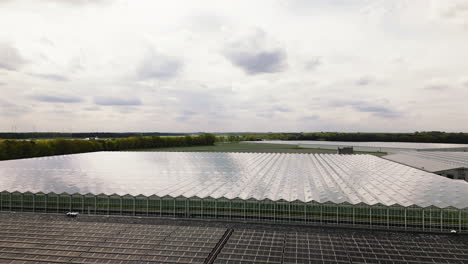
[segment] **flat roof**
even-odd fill
[[[273,140],[268,140],[264,141],[245,141],[251,143],[261,143],[277,144],[300,145],[305,145],[309,144],[314,145],[342,146],[367,147],[378,148],[401,149],[411,149],[415,150],[422,149],[441,149],[464,148],[468,148],[468,144],[459,144],[437,143],[425,143],[403,142],[356,142],[334,141],[317,141],[307,140],[299,141],[293,140],[289,141]]]
[[[172,219],[121,217],[110,217],[79,215],[75,218],[67,218],[62,215],[45,215],[29,213],[1,213],[0,214],[0,247],[0,263],[120,263],[124,264],[151,263],[304,263],[373,263],[378,262],[393,263],[468,263],[468,251],[467,236],[461,235],[390,232],[336,228],[324,228],[286,225],[246,224],[209,221],[185,221]]]
[[[446,170],[461,168],[468,168],[468,152],[464,152],[430,151],[424,151],[420,152],[403,152],[395,154],[389,155],[384,156],[383,158],[418,168],[428,171],[432,172],[436,172]]]
[[[88,153],[5,161],[0,161],[0,191],[7,191],[55,193],[105,194],[157,196],[215,198],[298,201],[306,202],[315,201],[321,203],[327,202],[340,203],[347,202],[353,204],[364,203],[370,205],[376,204],[409,206],[416,205],[423,207],[427,206],[468,208],[468,184],[459,181],[455,181],[430,173],[370,155],[303,154],[265,153],[222,153],[200,152],[95,152]]]

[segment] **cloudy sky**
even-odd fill
[[[174,1],[0,0],[0,131],[169,131],[387,131],[392,132],[432,130],[468,132],[468,1],[395,0],[251,1]]]

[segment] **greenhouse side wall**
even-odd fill
[[[70,211],[93,215],[118,215],[181,218],[201,218],[238,221],[273,222],[318,225],[329,225],[381,229],[408,230],[434,232],[449,232],[453,230],[463,233],[468,233],[468,209],[427,207],[423,208],[415,206],[409,207],[377,205],[370,206],[363,204],[354,205],[310,202],[306,203],[298,201],[290,202],[285,201],[226,199],[172,197],[144,196],[93,195],[41,193],[0,192],[0,211],[36,212],[41,213],[65,213]]]

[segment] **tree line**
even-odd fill
[[[215,141],[215,136],[211,134],[204,134],[196,136],[166,137],[154,136],[134,137],[102,140],[64,139],[38,140],[0,140],[0,160],[16,159],[37,157],[69,154],[89,152],[100,151],[115,151],[137,149],[159,148],[170,147],[213,145]]]
[[[125,138],[130,137],[153,136],[182,136],[189,135],[186,133],[172,133],[150,132],[81,132],[73,133],[51,132],[0,132],[0,139],[42,139],[65,138],[73,138],[78,139],[83,138]],[[205,134],[203,133],[194,133],[197,134]]]
[[[328,132],[300,133],[252,133],[243,135],[241,140],[248,141],[253,141],[261,139],[272,140],[311,140],[334,141],[350,141],[363,142],[367,141],[388,142],[412,142],[435,143],[455,143],[468,144],[468,133],[454,133],[434,131],[430,131],[428,132],[400,133],[350,133]]]
[[[227,142],[232,143],[239,142],[245,140],[243,136],[237,135],[219,135],[221,136],[216,136],[216,142],[220,142],[227,143]]]

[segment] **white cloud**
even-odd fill
[[[47,74],[31,73],[30,75],[35,77],[49,80],[58,81],[69,81],[69,79],[65,76],[57,74]]]
[[[177,58],[176,58],[161,54],[158,54],[153,51],[147,54],[144,59],[142,63],[138,66],[137,71],[137,78],[142,80],[155,79],[167,80],[176,77],[180,73],[183,66],[182,62]]]
[[[95,104],[103,106],[130,106],[141,105],[142,103],[140,99],[136,98],[129,98],[107,97],[99,96],[101,97],[96,97],[94,100]]]
[[[22,57],[16,48],[10,44],[6,43],[0,43],[0,70],[4,69],[5,70],[15,71],[17,70],[27,62],[22,58]]]
[[[75,96],[57,95],[35,95],[31,97],[34,100],[42,102],[51,103],[78,103],[83,101],[83,99],[79,97]]]
[[[468,65],[466,1],[421,0],[369,1],[275,1],[205,1],[201,2],[118,1],[34,1],[19,0],[0,3],[0,90],[3,99],[0,103],[0,130],[10,131],[13,123],[19,130],[35,130],[116,131],[395,131],[434,130],[468,131],[468,123],[463,118],[468,110],[465,100],[468,96],[466,69]]]
[[[233,41],[227,46],[223,52],[225,57],[233,64],[243,69],[248,74],[252,75],[264,73],[274,73],[286,70],[287,64],[287,55],[285,50],[281,47],[269,47],[271,44],[267,38],[265,32],[257,29],[250,36],[243,36]]]

